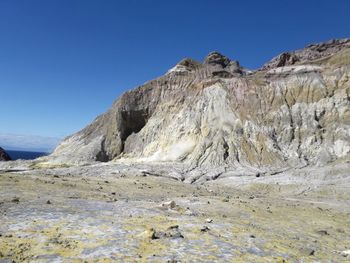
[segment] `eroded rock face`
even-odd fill
[[[304,49],[283,54],[273,59],[259,70],[252,72],[241,67],[237,61],[233,61],[217,52],[210,53],[202,63],[189,59],[184,59],[164,75],[122,95],[105,114],[98,117],[88,126],[79,132],[65,139],[48,159],[50,162],[65,163],[76,163],[114,160],[136,162],[180,162],[192,168],[209,166],[207,167],[260,167],[269,168],[311,165],[319,165],[340,160],[349,160],[350,150],[350,40],[346,39],[308,46]]]
[[[293,65],[299,62],[304,63],[311,63],[309,62],[318,63],[322,63],[322,61],[314,61],[316,60],[323,59],[327,60],[327,57],[335,54],[342,50],[350,48],[350,39],[334,39],[327,42],[320,43],[316,44],[311,44],[303,49],[298,50],[291,52],[285,52],[274,58],[263,66],[262,69],[270,69],[272,68]]]
[[[11,160],[11,157],[6,153],[4,149],[0,147],[0,161],[7,161]]]

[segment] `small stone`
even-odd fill
[[[302,254],[306,255],[307,256],[314,256],[316,251],[315,250],[314,248],[304,247],[302,248],[301,249]]]
[[[159,231],[156,231],[153,229],[150,230],[151,234],[150,239],[155,240],[155,239],[159,239],[163,237],[164,237],[164,233]]]
[[[319,234],[322,235],[329,235],[328,231],[326,230],[320,230],[316,232]]]
[[[170,238],[184,238],[177,225],[169,227],[166,231],[158,231],[152,228],[148,231],[150,234],[150,239],[155,240],[153,239]]]
[[[178,229],[179,227],[179,225],[173,225],[169,227],[168,230],[173,229]]]
[[[209,227],[205,226],[204,226],[199,230],[202,232],[207,232],[211,229]]]
[[[15,197],[10,201],[14,203],[19,203],[20,201],[18,197]]]
[[[176,206],[176,202],[174,201],[168,201],[170,202],[166,202],[162,204],[162,208],[163,207],[170,209],[174,209]]]
[[[167,237],[176,238],[184,238],[183,234],[178,230],[180,229],[175,228],[177,229],[172,230],[174,231],[168,232],[166,234]]]
[[[350,257],[350,250],[344,250],[346,251],[342,251],[341,254],[343,257]]]
[[[184,213],[186,215],[193,216],[194,214],[191,210],[187,209]]]
[[[228,196],[223,199],[221,200],[224,202],[229,202],[229,196]]]

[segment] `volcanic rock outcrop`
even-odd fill
[[[6,152],[3,148],[0,147],[0,161],[7,161],[11,160],[11,158]]]
[[[243,68],[239,63],[217,52],[212,52],[200,63],[190,59],[182,60],[164,75],[122,95],[105,114],[98,117],[84,129],[64,140],[46,160],[53,163],[78,164],[95,161],[146,162],[162,162],[181,163],[190,167],[263,167],[267,169],[287,167],[299,167],[307,165],[321,165],[331,162],[349,160],[350,150],[350,38],[312,45],[300,50],[284,53],[273,59],[258,70],[252,71]]]

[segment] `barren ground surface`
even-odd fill
[[[263,178],[248,177],[236,178],[224,178],[199,184],[188,184],[168,178],[149,176],[114,175],[108,176],[58,175],[53,172],[49,175],[32,172],[23,173],[0,173],[0,262],[167,262],[300,262],[350,262],[350,197],[349,184],[326,180],[313,187],[307,186],[307,180],[302,180],[295,174],[289,175],[288,180],[282,180],[286,175],[280,174]],[[346,168],[339,180],[349,181]]]

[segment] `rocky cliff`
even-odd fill
[[[181,163],[193,168],[200,167],[254,167],[275,168],[311,165],[322,165],[330,162],[349,160],[350,150],[350,38],[312,45],[300,50],[281,54],[256,71],[250,71],[242,67],[239,63],[217,52],[210,53],[202,63],[189,59],[182,60],[164,75],[122,95],[105,114],[98,117],[84,129],[64,140],[47,160],[53,163],[76,164],[95,161],[142,162],[162,162]]]
[[[11,160],[11,157],[6,153],[4,149],[0,147],[0,161],[7,161]]]

